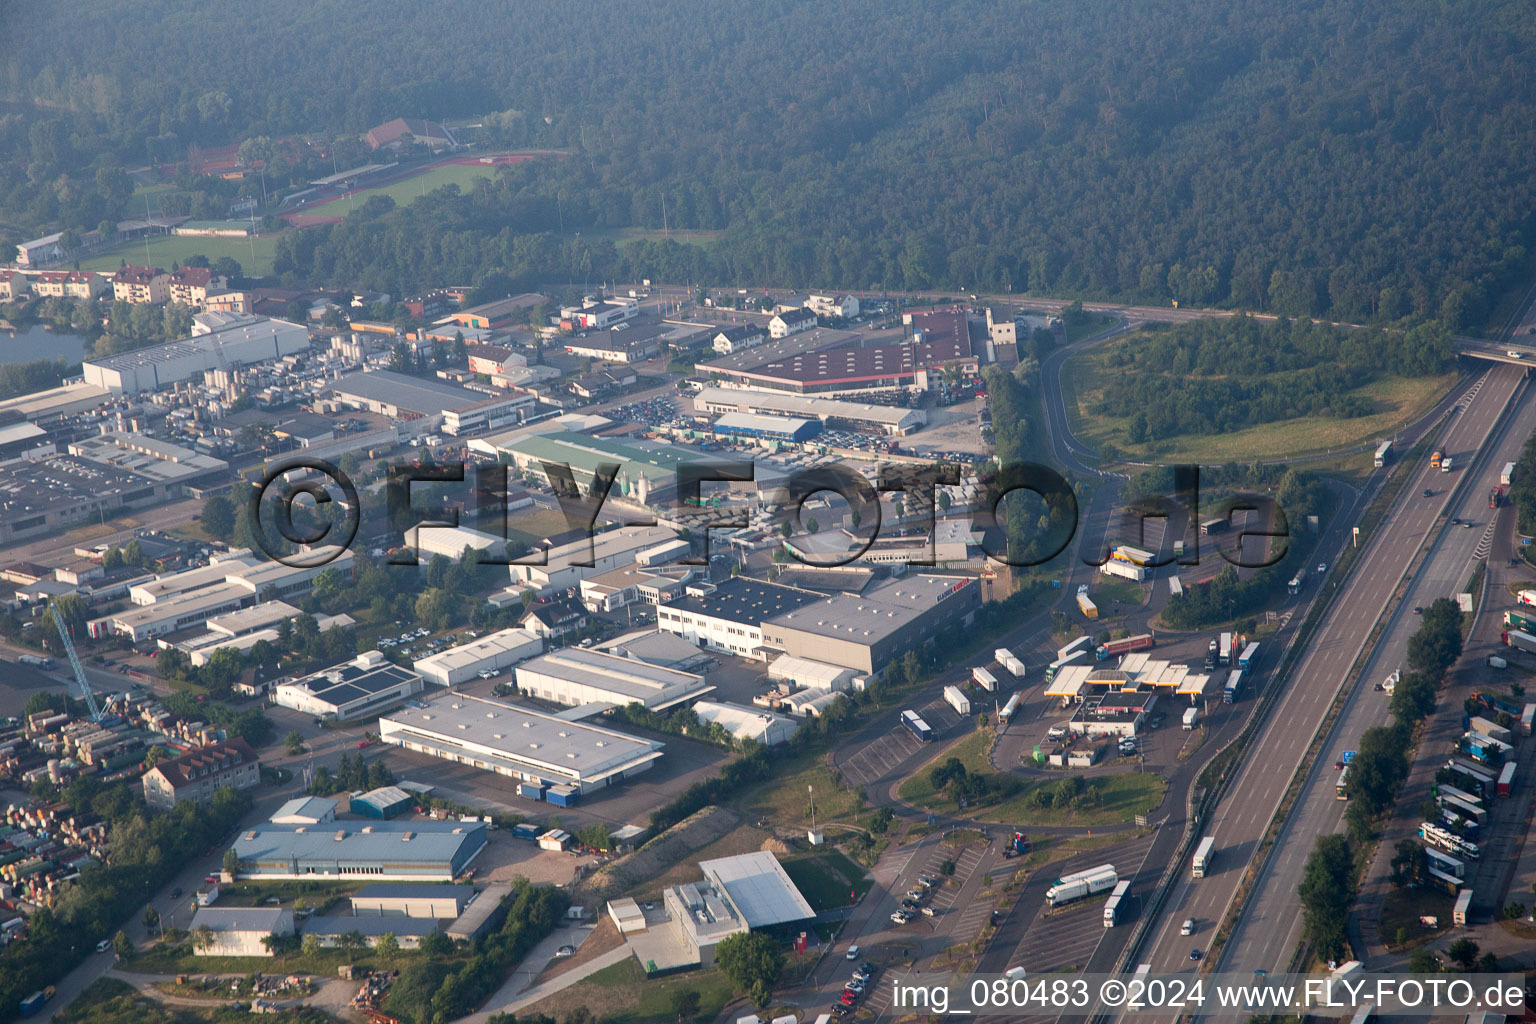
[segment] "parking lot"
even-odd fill
[[[872,740],[863,749],[837,760],[838,766],[847,781],[856,786],[866,786],[889,776],[896,768],[915,756],[927,745],[899,723],[897,711],[890,712],[891,732]],[[936,740],[952,739],[957,728],[963,724],[959,715],[940,698],[915,710],[934,731]]]

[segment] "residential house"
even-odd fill
[[[150,304],[164,302],[168,297],[169,273],[159,267],[125,266],[112,277],[113,301],[122,301],[134,304]]]
[[[587,625],[588,615],[582,605],[573,599],[561,597],[531,605],[520,624],[523,629],[550,641],[558,642],[567,636],[577,633]]]
[[[28,277],[18,270],[0,269],[0,301],[11,302],[23,297],[31,288],[31,283]]]
[[[771,339],[780,339],[812,329],[817,326],[817,314],[808,309],[801,308],[776,314],[769,322],[769,334]]]
[[[803,305],[821,317],[851,319],[859,315],[860,309],[859,299],[851,294],[844,295],[810,295]]]
[[[86,271],[49,271],[36,274],[32,279],[32,285],[37,296],[45,298],[52,297],[91,300],[107,292],[110,288],[110,282],[101,275]]]
[[[182,267],[171,274],[168,284],[168,296],[170,301],[193,307],[201,307],[205,305],[210,292],[221,292],[227,285],[227,279],[222,275],[216,274],[208,268],[192,267]]]
[[[712,348],[716,353],[727,355],[758,346],[769,340],[768,331],[761,326],[753,324],[725,328],[712,337]]]
[[[467,345],[469,369],[474,373],[492,375],[509,368],[527,366],[527,357],[505,346],[485,344]]]
[[[260,762],[252,748],[242,739],[237,739],[206,745],[174,759],[160,761],[142,776],[142,785],[146,804],[156,809],[168,809],[183,801],[209,802],[217,791],[227,786],[239,790],[252,788],[260,783]]]

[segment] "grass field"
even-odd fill
[[[863,869],[837,850],[833,849],[824,853],[782,861],[786,872],[813,908],[818,911],[850,906],[850,893],[864,894],[872,884]]]
[[[1160,805],[1167,787],[1166,780],[1154,773],[1134,772],[1093,777],[1091,781],[1097,786],[1097,802],[1075,809],[1039,807],[1032,798],[1034,790],[1055,780],[1039,783],[1004,803],[977,809],[976,818],[1026,827],[1033,826],[1055,826],[1098,827],[1129,822],[1137,815],[1149,813]]]
[[[152,265],[169,269],[173,263],[184,265],[193,255],[203,255],[212,261],[227,256],[240,263],[243,273],[249,276],[265,276],[271,273],[279,233],[271,233],[253,238],[202,237],[190,236],[158,236],[148,240],[148,259]],[[146,258],[145,240],[137,240],[81,261],[81,269],[97,271],[116,270],[124,260],[135,265],[142,264]]]
[[[1389,892],[1383,902],[1380,923],[1380,934],[1388,949],[1394,952],[1405,951],[1442,935],[1450,928],[1454,901],[1450,895],[1433,890],[1420,888],[1416,889],[1397,889]],[[1440,923],[1436,928],[1425,928],[1420,922],[1420,916],[1435,916]],[[1407,941],[1404,945],[1396,942],[1399,929],[1407,931]]]
[[[1100,576],[1091,586],[1091,596],[1100,609],[1101,613],[1115,614],[1110,605],[1114,602],[1133,607],[1139,607],[1145,602],[1149,587],[1124,578]]]
[[[948,807],[953,803],[933,789],[929,777],[933,768],[953,757],[960,759],[968,771],[987,773],[994,770],[987,757],[993,737],[993,732],[989,729],[975,732],[940,753],[917,769],[909,778],[902,782],[897,792],[898,797],[906,802],[925,809],[937,809],[941,803]]]
[[[1124,372],[1107,366],[1107,356],[1117,345],[1134,344],[1134,338],[1100,345],[1067,361],[1062,372],[1062,392],[1073,431],[1091,447],[1102,449],[1107,444],[1130,459],[1166,462],[1197,462],[1206,464],[1286,458],[1341,450],[1370,443],[1387,436],[1424,413],[1456,382],[1455,374],[1424,378],[1383,378],[1350,390],[1347,394],[1367,399],[1379,411],[1371,415],[1346,419],[1315,416],[1272,422],[1220,435],[1183,435],[1140,444],[1131,443],[1128,436],[1129,417],[1108,417],[1095,412],[1104,391],[1098,383]]]
[[[701,245],[719,239],[725,232],[718,230],[694,229],[673,229],[669,232],[654,228],[627,227],[614,229],[595,229],[569,235],[572,239],[579,237],[588,240],[608,240],[619,246],[638,240],[650,240],[655,241],[668,240],[683,244]]]
[[[322,203],[302,208],[299,212],[303,217],[343,217],[376,195],[386,195],[403,206],[438,188],[452,184],[467,192],[477,178],[495,178],[497,165],[455,163],[438,166],[417,175],[374,188],[365,189]]]
[[[716,969],[688,971],[647,982],[640,964],[631,957],[586,977],[581,983],[554,994],[527,1009],[527,1013],[544,1013],[563,1020],[578,1008],[588,1009],[597,1021],[630,1024],[674,1022],[679,1019],[672,1002],[674,991],[696,991],[699,996],[698,1020],[714,1020],[734,996],[734,986]]]
[[[810,801],[814,797],[816,822],[821,826],[841,822],[850,823],[865,808],[857,793],[838,784],[831,770],[818,760],[812,764],[787,762],[773,779],[743,793],[735,803],[754,817],[766,819],[780,826],[810,826]]]

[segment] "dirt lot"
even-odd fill
[[[498,830],[488,833],[488,844],[474,862],[477,884],[489,881],[510,881],[519,876],[528,878],[533,883],[563,885],[574,881],[581,867],[597,862],[598,858],[542,850],[533,842],[517,839],[508,830]]]

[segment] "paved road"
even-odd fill
[[[1281,971],[1300,941],[1301,925],[1294,905],[1305,862],[1318,836],[1341,831],[1345,803],[1335,798],[1336,774],[1332,767],[1338,751],[1356,748],[1365,729],[1390,722],[1387,696],[1374,690],[1375,684],[1394,670],[1406,666],[1408,641],[1420,621],[1411,609],[1464,591],[1477,563],[1486,557],[1492,529],[1487,495],[1498,482],[1503,463],[1516,460],[1525,441],[1536,427],[1536,405],[1522,386],[1513,414],[1488,441],[1477,460],[1448,475],[1426,470],[1425,487],[1437,478],[1464,477],[1454,498],[1445,505],[1446,514],[1474,524],[1470,529],[1445,522],[1427,536],[1431,551],[1424,565],[1416,572],[1365,665],[1365,669],[1306,784],[1219,962],[1221,969],[1245,973],[1258,968]],[[1453,435],[1450,447],[1460,460],[1470,447],[1468,434],[1480,428],[1480,422],[1462,424],[1467,432]],[[1507,378],[1519,372],[1501,369],[1488,387],[1496,395],[1503,395]]]
[[[1192,942],[1178,933],[1181,920],[1195,917],[1206,937],[1223,914],[1304,753],[1403,572],[1426,539],[1447,500],[1447,479],[1426,469],[1416,470],[1401,499],[1375,537],[1364,539],[1370,549],[1347,581],[1308,651],[1290,675],[1289,691],[1264,727],[1231,786],[1208,820],[1203,833],[1216,837],[1217,855],[1214,873],[1197,883],[1185,878],[1173,890],[1160,926],[1140,961],[1151,963],[1154,973],[1176,973],[1193,969],[1188,958]],[[1448,445],[1451,451],[1469,452],[1480,446],[1520,382],[1518,370],[1495,369],[1448,428]],[[1295,922],[1294,892],[1291,888],[1286,921]],[[1430,500],[1420,497],[1425,487],[1435,491]],[[1281,963],[1254,964],[1277,970]]]

